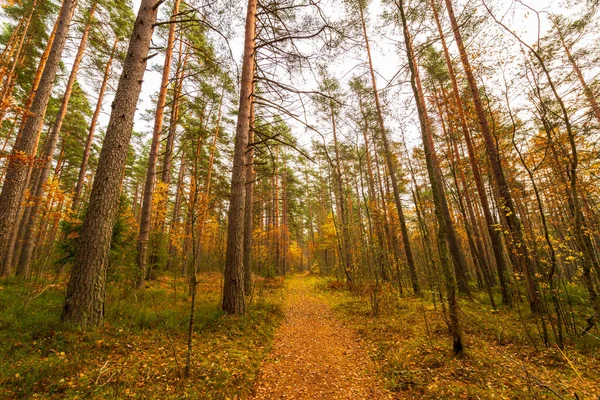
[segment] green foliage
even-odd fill
[[[135,251],[135,243],[136,231],[130,210],[130,206],[123,195],[120,200],[117,216],[112,235],[108,269],[108,275],[114,279],[119,279],[132,276],[129,270],[133,264]],[[73,261],[77,250],[79,233],[82,227],[85,211],[78,218],[65,220],[61,221],[62,238],[57,245],[59,254],[59,258],[56,262],[57,265],[70,265]]]
[[[34,11],[27,38],[21,51],[24,56],[23,61],[16,70],[17,74],[17,83],[15,89],[15,98],[22,100],[27,96],[31,87],[31,83],[37,69],[39,58],[45,49],[48,38],[54,22],[58,8],[56,1],[38,1]],[[0,36],[0,44],[5,45],[20,20],[27,17],[31,11],[34,0],[24,0],[17,2],[11,6],[3,8],[3,18]]]

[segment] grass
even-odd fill
[[[367,347],[379,367],[379,372],[387,387],[400,398],[429,399],[540,399],[547,398],[600,399],[600,341],[592,337],[570,339],[562,351],[555,346],[545,347],[539,339],[535,322],[523,308],[520,313],[516,310],[501,309],[495,314],[477,301],[460,300],[461,315],[468,355],[460,360],[451,354],[451,339],[439,304],[422,298],[399,298],[390,288],[385,288],[380,295],[381,299],[380,314],[373,318],[368,299],[358,294],[353,294],[333,282],[322,280],[317,287],[343,322],[366,339]],[[598,337],[598,327],[593,333]]]
[[[244,398],[251,394],[261,362],[270,349],[274,332],[283,317],[281,306],[283,294],[280,281],[258,281],[246,315],[242,317],[225,316],[219,308],[222,275],[215,273],[204,273],[199,278],[193,360],[190,379],[183,379],[189,318],[189,299],[184,281],[165,278],[151,283],[148,288],[136,291],[128,285],[110,284],[107,296],[105,322],[97,329],[84,330],[59,322],[66,283],[51,284],[43,279],[31,286],[17,279],[0,280],[0,398],[164,398],[196,398],[211,399]]]

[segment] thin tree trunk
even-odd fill
[[[147,260],[148,244],[151,225],[152,203],[154,188],[160,141],[160,137],[162,132],[164,113],[169,82],[170,72],[175,34],[176,23],[170,23],[170,26],[166,49],[166,53],[163,68],[161,85],[157,102],[152,140],[148,161],[148,165],[144,189],[144,194],[141,214],[139,235],[137,241],[137,255],[136,262],[138,270],[137,288],[141,287],[146,279],[147,271]],[[180,0],[175,0],[172,12],[171,19],[175,19],[179,11]]]
[[[14,56],[14,61],[12,64],[10,71],[7,75],[7,79],[2,88],[2,95],[0,99],[0,122],[2,122],[9,107],[5,105],[9,96],[12,96],[15,82],[16,84],[15,70],[21,61],[21,51],[29,30],[30,24],[37,6],[38,0],[34,0],[31,6],[31,10],[28,16],[23,29],[23,33],[16,48],[11,52],[11,56]],[[21,21],[15,30],[15,33],[20,28]]]
[[[88,134],[85,145],[74,194],[73,197],[72,210],[77,211],[80,205],[83,188],[85,183],[85,179],[94,136],[96,127],[102,108],[104,96],[110,78],[112,63],[114,59],[119,41],[118,36],[114,42],[110,55],[105,67],[102,83],[99,92],[95,110],[88,130]]]
[[[173,207],[173,216],[170,227],[169,231],[168,248],[168,255],[166,268],[167,272],[171,270],[172,259],[176,257],[176,247],[174,244],[174,237],[173,239],[174,232],[180,223],[181,208],[183,191],[183,184],[185,169],[185,159],[186,158],[182,157],[179,170],[176,191],[175,199]]]
[[[17,269],[17,275],[27,276],[31,265],[35,233],[34,232],[39,222],[40,213],[39,211],[44,194],[46,182],[50,172],[53,157],[65,117],[67,113],[68,107],[77,76],[78,70],[84,55],[97,4],[95,1],[91,7],[88,14],[88,18],[71,71],[57,116],[44,150],[43,166],[37,175],[37,180],[34,179],[33,191],[33,203],[28,211],[26,208],[24,219],[23,217],[21,224],[26,224],[23,240],[22,248]]]
[[[535,313],[542,312],[541,304],[528,248],[524,240],[520,222],[517,217],[510,190],[504,174],[495,140],[490,129],[485,110],[482,103],[479,91],[462,38],[452,5],[452,0],[445,0],[446,5],[455,38],[459,51],[462,64],[466,75],[478,120],[481,127],[481,132],[490,162],[493,177],[497,187],[500,201],[499,208],[505,218],[510,233],[511,243],[510,249],[518,262],[526,282],[530,308]]]
[[[348,228],[349,225],[346,204],[346,200],[343,188],[343,181],[341,169],[341,164],[339,150],[339,145],[337,137],[337,129],[336,116],[333,104],[333,100],[330,100],[330,110],[334,144],[335,160],[335,191],[336,203],[340,217],[340,221],[342,236],[341,242],[342,251],[340,255],[344,270],[345,275],[348,283],[352,283],[352,273],[353,269],[351,261],[350,248],[350,240]]]
[[[253,259],[252,255],[253,239],[253,220],[254,216],[253,203],[254,199],[253,195],[254,165],[254,130],[255,114],[254,103],[252,103],[250,114],[250,128],[248,131],[248,148],[246,158],[246,179],[245,196],[244,247],[244,291],[246,295],[250,295],[252,291],[252,263]]]
[[[365,150],[367,169],[367,174],[369,197],[369,202],[365,202],[365,206],[367,209],[371,209],[374,218],[371,218],[371,212],[369,215],[370,225],[372,220],[373,229],[376,237],[378,246],[373,253],[377,264],[381,265],[382,273],[382,277],[384,274],[385,268],[389,268],[389,265],[385,250],[385,244],[381,224],[382,220],[375,188],[374,175],[373,176],[371,154],[367,132],[369,128],[368,120],[363,109],[363,104],[361,99],[359,99],[359,105],[365,126],[362,133],[365,145]],[[399,283],[401,277],[397,276]]]
[[[397,1],[402,21],[406,50],[411,78],[411,84],[416,102],[424,148],[426,163],[434,201],[436,218],[438,223],[438,244],[440,252],[441,265],[445,281],[449,311],[451,333],[453,337],[453,350],[455,355],[460,356],[464,354],[464,347],[458,311],[457,299],[455,293],[456,283],[451,271],[447,244],[451,249],[458,244],[452,242],[452,236],[456,240],[443,188],[442,179],[428,119],[417,65],[412,45],[412,40],[408,29],[408,25],[404,11],[403,0]],[[461,252],[453,254],[454,257],[463,256]],[[461,272],[456,267],[457,277]],[[458,260],[454,259],[456,265]]]
[[[121,76],[114,100],[114,104],[102,149],[100,154],[98,166],[90,198],[90,205],[81,229],[62,314],[62,320],[85,326],[100,324],[104,315],[104,305],[106,272],[113,228],[117,213],[122,182],[134,121],[134,116],[141,89],[159,3],[154,0],[142,0],[130,41]]]
[[[13,237],[19,204],[26,185],[31,165],[36,154],[40,131],[51,94],[52,89],[68,33],[69,28],[76,6],[77,0],[64,0],[58,19],[58,25],[51,49],[42,74],[25,123],[17,141],[11,153],[4,183],[0,197],[0,253],[3,257],[0,261],[3,270],[7,270],[11,267],[5,265],[12,260],[12,251],[9,251]]]
[[[582,73],[566,42],[562,31],[557,24],[555,24],[559,37],[561,43],[564,49],[568,59],[573,69],[576,74],[579,81],[582,86],[584,93],[592,108],[594,114],[596,118],[600,123],[600,107],[596,99],[592,90],[586,82]]]
[[[414,293],[420,296],[420,289],[410,242],[401,200],[400,195],[400,191],[397,180],[396,170],[392,156],[392,151],[389,143],[384,121],[382,108],[380,102],[373,65],[368,37],[366,27],[363,6],[359,6],[362,27],[368,59],[372,85],[380,131],[384,147],[384,151],[392,186],[401,229],[403,244]]]
[[[430,0],[443,50],[445,59],[452,85],[452,91],[467,149],[475,183],[478,195],[484,216],[494,255],[495,263],[501,290],[502,298],[502,303],[506,305],[512,305],[512,296],[507,283],[508,279],[506,275],[507,267],[502,250],[502,240],[499,232],[496,230],[485,188],[478,163],[468,126],[465,111],[463,107],[455,72],[442,29],[437,9],[433,0]]]

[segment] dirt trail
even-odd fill
[[[256,387],[255,399],[384,399],[391,398],[382,388],[374,373],[375,367],[362,347],[359,338],[336,319],[327,303],[316,295],[307,278],[298,276],[288,281],[287,285],[288,291],[285,307],[285,320],[276,335],[272,350],[264,365]]]

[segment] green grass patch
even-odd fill
[[[257,281],[256,295],[250,300],[247,315],[240,317],[225,316],[219,307],[222,275],[213,273],[201,274],[198,292],[191,377],[183,379],[187,341],[190,300],[185,282],[166,278],[152,282],[147,288],[136,291],[125,285],[111,284],[107,293],[105,322],[96,329],[84,330],[59,323],[66,283],[52,284],[44,280],[28,287],[25,282],[14,279],[0,280],[0,398],[18,399],[23,398],[188,398],[221,399],[247,396],[251,394],[262,360],[269,351],[275,330],[282,320],[282,291],[271,282]]]

